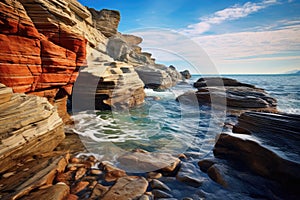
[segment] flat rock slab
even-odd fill
[[[146,192],[148,185],[148,183],[146,179],[142,177],[132,176],[126,176],[128,177],[123,177],[118,179],[116,182],[103,197],[102,200],[121,200],[136,199],[141,196]]]
[[[126,171],[135,172],[148,172],[153,171],[160,170],[167,172],[171,172],[175,170],[180,161],[181,160],[167,153],[154,153],[139,151],[136,152],[133,152],[125,154],[119,157],[118,160],[120,163],[122,167],[126,169]]]

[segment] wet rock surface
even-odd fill
[[[222,133],[219,138],[214,148],[214,153],[215,157],[227,160],[232,165],[234,170],[244,169],[248,174],[252,172],[252,179],[248,179],[253,181],[265,178],[264,183],[268,182],[272,182],[269,187],[271,191],[282,198],[289,198],[293,199],[300,195],[296,185],[300,183],[299,171],[300,167],[299,158],[299,132],[297,124],[300,124],[298,115],[280,113],[274,114],[270,113],[252,112],[246,112],[239,117],[238,122],[234,127],[234,133]],[[207,171],[212,178],[223,185],[227,182],[222,178],[224,171],[220,168],[214,169],[214,164]],[[226,184],[229,188],[231,184]]]

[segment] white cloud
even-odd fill
[[[286,52],[300,51],[300,25],[296,25],[291,28],[280,30],[276,30],[257,32],[243,32],[226,34],[207,36],[201,36],[193,38],[202,48],[206,50],[209,55],[213,57],[217,60],[223,61],[228,60],[233,60],[237,59],[242,60],[248,57],[260,57],[278,54]]]
[[[195,35],[204,33],[211,29],[212,25],[220,24],[226,21],[236,20],[247,16],[260,10],[272,5],[277,4],[277,0],[265,0],[259,3],[246,2],[245,4],[241,5],[237,4],[233,6],[216,12],[209,16],[203,17],[200,18],[200,22],[198,23],[189,25],[186,29],[182,30],[181,32],[188,35]]]

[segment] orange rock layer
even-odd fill
[[[86,39],[82,36],[75,34],[65,26],[61,25],[52,29],[52,31],[50,26],[45,33],[36,27],[27,13],[23,6],[19,1],[8,0],[0,3],[0,82],[7,86],[12,87],[14,92],[27,93],[32,93],[37,95],[46,97],[53,102],[57,99],[64,97],[72,92],[72,87],[78,75],[79,68],[85,65],[86,51]]]

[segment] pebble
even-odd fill
[[[70,163],[80,163],[80,160],[78,158],[74,157],[70,159]]]
[[[8,178],[14,175],[16,173],[14,172],[9,172],[2,175],[3,178]]]
[[[93,156],[89,156],[88,159],[88,161],[90,161],[94,163],[98,160]]]
[[[152,198],[150,196],[146,195],[142,195],[138,200],[151,200]]]
[[[154,179],[158,179],[162,177],[162,174],[160,173],[154,172],[150,172],[148,173],[147,174],[147,178]]]
[[[81,178],[86,174],[87,170],[88,169],[82,167],[78,169],[75,176],[75,180],[79,180]]]
[[[69,194],[67,198],[67,200],[79,200],[79,197],[78,196],[73,194]]]
[[[97,169],[91,169],[90,172],[90,174],[95,175],[101,175],[102,173],[102,171]]]
[[[76,194],[80,192],[86,188],[89,184],[89,182],[85,181],[82,181],[78,182],[75,186],[71,188],[71,192],[72,194]]]
[[[160,181],[155,179],[153,179],[150,184],[153,189],[158,189],[166,191],[171,192],[171,190],[167,185]]]
[[[198,162],[198,166],[200,167],[201,171],[205,172],[206,173],[211,166],[215,164],[215,162],[211,160],[205,159],[203,160],[202,160]]]
[[[187,158],[188,157],[184,154],[182,153],[178,155],[178,158],[182,160],[184,159],[185,161]]]
[[[161,190],[155,189],[153,190],[152,191],[152,192],[154,196],[156,199],[159,198],[172,198],[174,197],[170,194]]]

